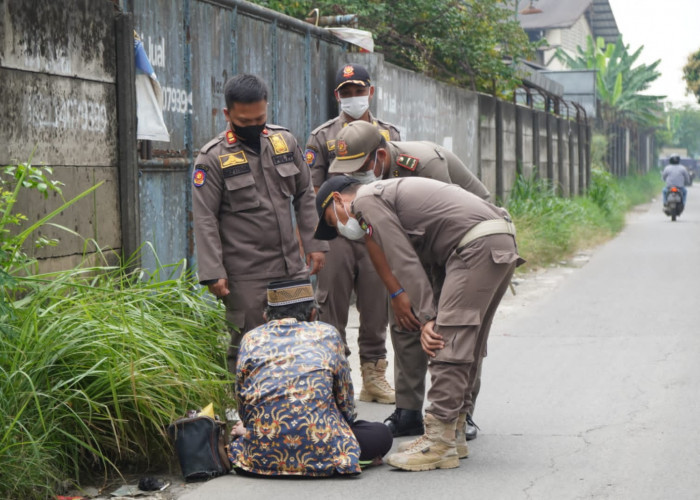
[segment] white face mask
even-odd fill
[[[344,225],[338,217],[335,201],[334,202],[334,210],[336,217],[337,230],[340,235],[350,240],[361,240],[365,235],[365,231],[361,227],[359,223],[355,218],[351,218],[347,209],[343,206],[348,216],[348,222]]]
[[[374,162],[372,163],[373,167],[372,169],[365,171],[357,171],[352,173],[351,177],[357,180],[363,184],[368,184],[377,180],[379,180],[374,173],[374,166],[376,165],[377,155],[378,149],[375,153]]]
[[[361,96],[345,98],[340,98],[341,110],[352,118],[357,119],[361,118],[369,108],[369,94],[364,96]]]

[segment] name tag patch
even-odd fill
[[[273,155],[272,160],[273,158],[273,163],[274,165],[278,165],[282,163],[285,163],[292,162],[294,158],[294,154],[290,151],[289,153]]]
[[[245,162],[245,164],[238,165],[230,167],[223,168],[223,177],[228,178],[234,176],[245,174],[251,172],[251,168],[249,164]]]

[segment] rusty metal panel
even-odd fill
[[[141,217],[141,232],[143,241],[151,243],[155,251],[155,255],[145,245],[142,251],[141,263],[144,268],[153,270],[157,268],[156,255],[162,264],[169,264],[177,262],[187,257],[186,251],[188,243],[187,224],[188,210],[185,202],[186,192],[191,185],[187,168],[176,168],[142,167],[139,181]]]
[[[183,26],[182,1],[160,0],[142,0],[135,4],[134,21],[135,29],[142,39],[144,47],[162,88],[164,103],[164,121],[170,133],[170,143],[154,142],[154,149],[164,149],[180,151],[185,149],[186,116],[193,113],[194,109],[192,96],[187,90],[184,68],[184,46],[186,33]]]
[[[0,122],[0,162],[27,161],[35,148],[34,163],[42,162],[51,165],[102,166],[117,165],[116,90],[114,85],[0,68],[0,100],[3,104],[3,118]]]
[[[78,0],[44,1],[0,0],[0,63],[3,67],[33,72],[47,73],[88,80],[114,82],[116,77],[116,66],[113,18],[113,5],[110,1]]]

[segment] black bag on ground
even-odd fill
[[[191,418],[183,418],[176,421],[168,427],[168,432],[173,440],[183,475],[186,480],[205,480],[228,473],[232,468],[225,449],[225,423],[206,416],[200,416]]]

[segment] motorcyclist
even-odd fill
[[[684,185],[690,185],[690,177],[685,167],[680,164],[680,156],[675,154],[669,157],[669,164],[664,169],[662,173],[662,179],[666,182],[666,186],[663,189],[663,204],[666,205],[668,192],[671,187],[675,186],[681,191],[683,204],[686,205],[687,190]]]

